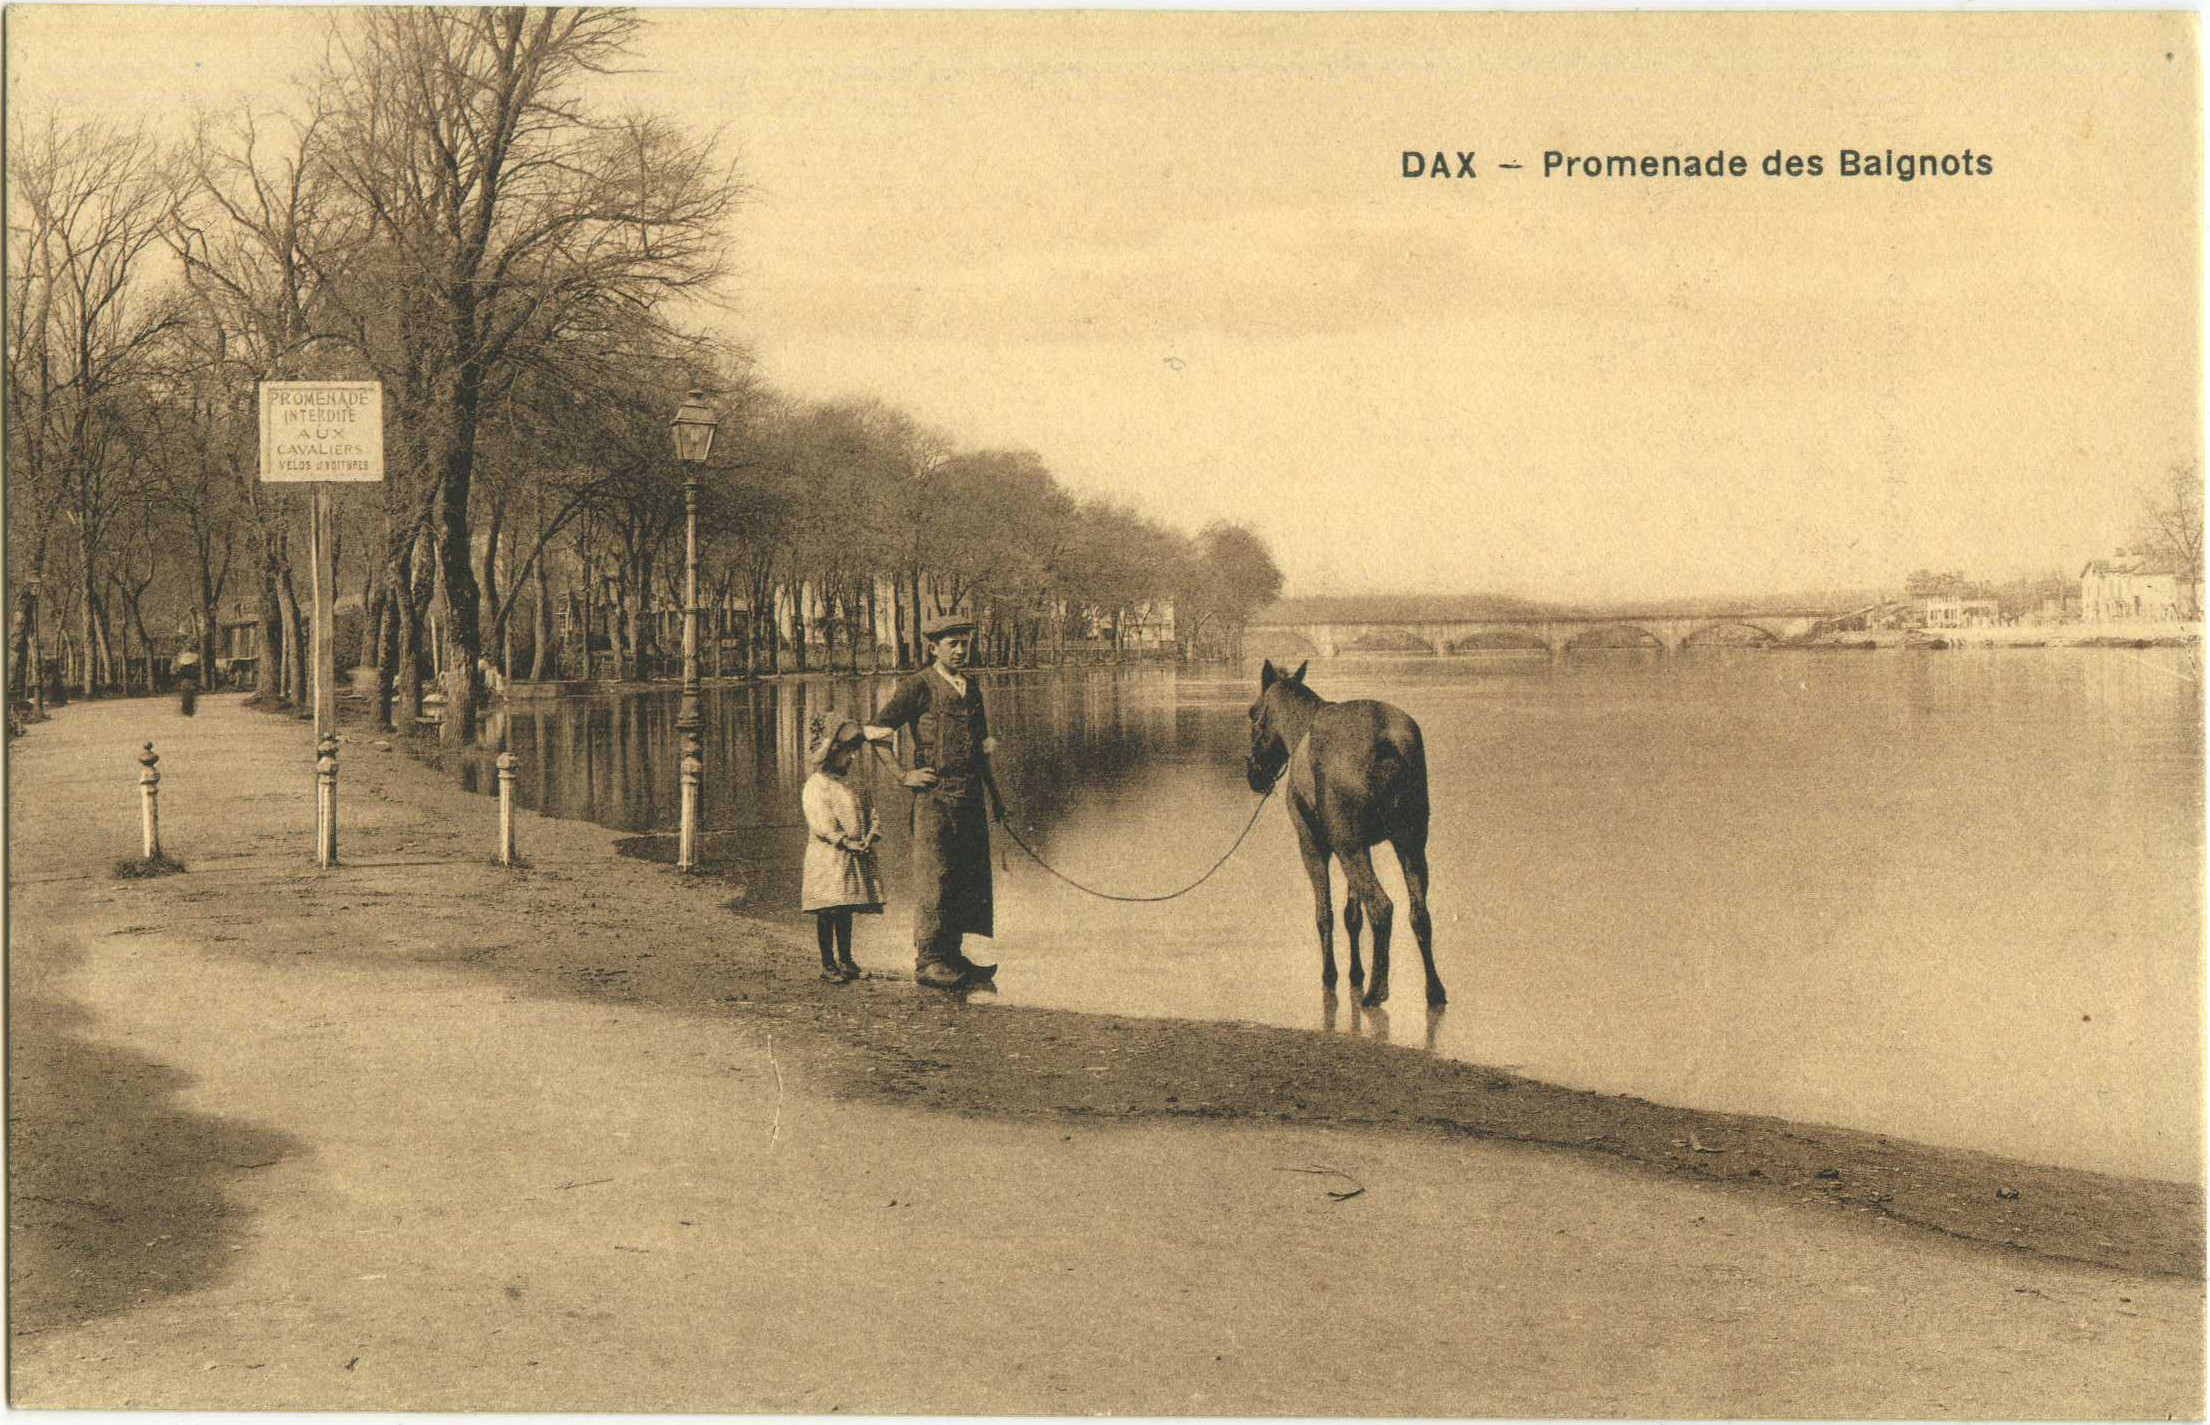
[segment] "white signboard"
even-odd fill
[[[385,477],[383,450],[383,410],[380,381],[299,381],[260,383],[261,479],[265,482],[381,482]]]

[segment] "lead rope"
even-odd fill
[[[1007,820],[997,823],[1020,849],[1047,873],[1078,891],[1103,900],[1125,903],[1155,903],[1169,901],[1190,893],[1210,879],[1235,853],[1247,838],[1293,760],[1294,750],[1274,775],[1246,824],[1233,843],[1211,867],[1193,882],[1172,892],[1154,895],[1129,895],[1106,892],[1083,884],[1052,867],[1019,834]],[[878,757],[888,758],[879,745],[873,745]],[[888,764],[902,776],[903,772],[894,762]]]

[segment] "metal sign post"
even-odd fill
[[[313,600],[313,689],[317,779],[316,864],[323,869],[334,867],[338,860],[337,736],[335,729],[335,544],[333,483],[381,482],[384,477],[382,392],[378,382],[269,382],[260,383],[261,480],[268,483],[312,483],[310,530]]]

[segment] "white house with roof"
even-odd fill
[[[2169,621],[2196,616],[2200,608],[2201,584],[2182,585],[2171,559],[2147,553],[2121,550],[2115,557],[2090,561],[2081,572],[2081,619],[2086,622]]]

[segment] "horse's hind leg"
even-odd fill
[[[1410,924],[1422,956],[1425,970],[1427,1003],[1432,1008],[1440,1008],[1448,1002],[1445,989],[1436,969],[1432,945],[1432,925],[1427,903],[1429,875],[1424,838],[1407,838],[1394,842],[1407,891]]]
[[[1300,854],[1312,886],[1315,905],[1315,918],[1321,953],[1321,983],[1330,990],[1337,983],[1338,973],[1333,950],[1333,923],[1328,855],[1319,844],[1315,834],[1302,817],[1292,817],[1297,831]]]
[[[1365,974],[1361,956],[1360,940],[1364,919],[1361,901],[1354,895],[1346,895],[1342,913],[1348,946],[1350,983],[1354,988],[1363,987],[1365,980]]]
[[[1347,896],[1359,900],[1372,927],[1372,970],[1362,1003],[1370,1009],[1387,1001],[1389,990],[1389,952],[1393,913],[1393,903],[1381,886],[1372,865],[1370,849],[1361,848],[1339,855],[1346,872]]]

